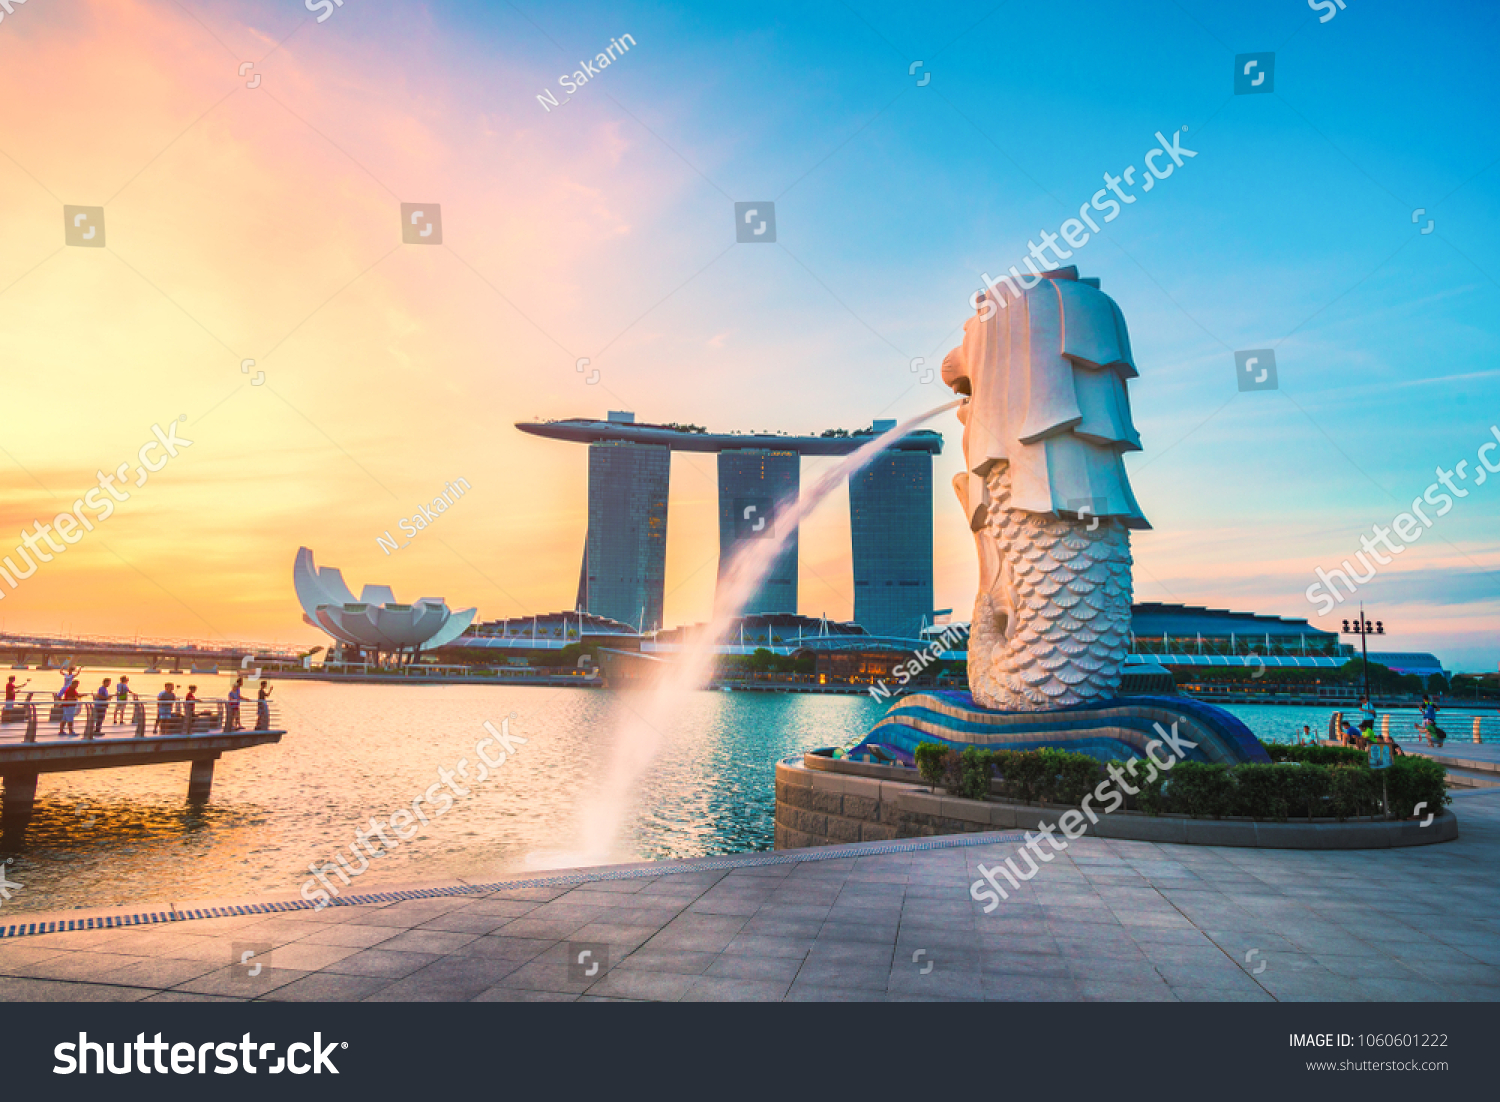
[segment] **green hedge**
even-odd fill
[[[1275,743],[1263,744],[1272,762],[1296,762],[1319,765],[1354,764],[1367,764],[1368,757],[1365,751],[1353,747],[1312,745],[1291,745]]]
[[[1388,790],[1392,815],[1409,819],[1418,804],[1426,803],[1423,813],[1440,811],[1448,802],[1444,766],[1427,758],[1400,756],[1384,774],[1370,769],[1364,752],[1340,747],[1288,747],[1294,751],[1335,752],[1330,762],[1288,761],[1227,766],[1185,760],[1148,781],[1144,762],[1111,761],[1107,766],[1086,755],[1050,749],[1031,751],[965,749],[961,753],[946,745],[923,742],[915,751],[918,769],[926,782],[953,795],[982,801],[992,790],[992,779],[1004,798],[1075,806],[1116,770],[1136,792],[1126,796],[1126,807],[1151,814],[1182,813],[1198,818],[1246,817],[1266,821],[1332,817],[1342,819],[1381,814],[1382,786]]]

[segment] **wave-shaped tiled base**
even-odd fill
[[[1178,739],[1197,744],[1184,750],[1183,759],[1232,765],[1270,760],[1263,746],[1244,723],[1224,709],[1185,697],[1135,696],[1041,712],[994,712],[977,705],[968,692],[942,691],[907,695],[898,700],[850,755],[857,758],[873,743],[906,764],[913,763],[915,747],[924,742],[940,742],[960,749],[971,746],[993,749],[1030,750],[1052,748],[1087,754],[1101,761],[1144,757],[1149,743],[1163,739],[1157,725],[1169,733],[1176,724]],[[1158,757],[1171,750],[1158,749]]]

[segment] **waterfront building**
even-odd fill
[[[873,635],[916,637],[933,608],[933,480],[931,456],[920,452],[890,449],[850,479],[849,494],[854,585],[854,620]],[[894,426],[894,421],[877,421],[873,427],[877,433]]]
[[[780,521],[778,506],[794,500],[800,491],[800,457],[795,450],[758,448],[725,450],[717,456],[719,528],[720,543],[718,589],[722,592],[725,572],[735,553],[748,541],[775,537]],[[742,611],[749,614],[796,614],[798,599],[798,532],[794,524],[786,535],[785,545],[772,569]]]
[[[652,631],[662,626],[669,462],[672,450],[718,454],[720,573],[736,548],[746,539],[765,538],[776,531],[775,505],[800,491],[800,458],[848,456],[895,422],[885,421],[857,433],[835,428],[815,437],[780,433],[711,433],[697,425],[637,423],[633,411],[611,411],[605,421],[580,418],[515,425],[523,433],[589,445],[589,519],[576,608]],[[913,636],[932,605],[932,458],[943,450],[941,434],[921,429],[894,444],[851,483],[851,533],[857,621],[868,616],[873,634]],[[746,607],[750,613],[795,614],[797,610],[798,533],[793,529],[773,571]]]

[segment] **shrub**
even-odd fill
[[[1311,818],[1324,817],[1327,813],[1327,804],[1330,797],[1331,784],[1328,766],[1317,764],[1303,764],[1295,768],[1286,768],[1282,781],[1285,786],[1289,814]]]
[[[959,755],[955,755],[959,760],[957,792],[953,787],[949,788],[950,793],[974,800],[984,800],[990,793],[990,783],[992,771],[992,754],[988,751],[973,747],[968,747]]]
[[[1234,814],[1265,820],[1284,821],[1288,815],[1293,786],[1287,783],[1289,774],[1301,771],[1301,765],[1261,764],[1242,764],[1229,772],[1234,784]]]
[[[943,759],[952,749],[944,744],[934,743],[921,743],[916,748],[914,754],[918,771],[922,778],[934,789],[943,783],[944,771]]]
[[[1376,778],[1376,773],[1365,766],[1345,764],[1332,766],[1329,771],[1330,783],[1330,803],[1333,814],[1341,820],[1353,817],[1374,814],[1379,811],[1380,782]]]
[[[1137,790],[1135,795],[1126,797],[1128,808],[1137,809],[1152,815],[1158,815],[1170,809],[1171,774],[1156,770],[1153,778],[1151,769],[1146,769],[1130,782]],[[1129,774],[1128,763],[1112,761],[1109,766],[1117,766],[1125,773]]]
[[[1296,762],[1320,765],[1351,764],[1367,763],[1367,752],[1352,747],[1311,745],[1303,746],[1271,743],[1263,744],[1273,762]]]
[[[1132,795],[1111,781],[1111,787],[1125,795],[1125,806],[1148,814],[1185,813],[1197,818],[1239,815],[1265,821],[1334,816],[1340,819],[1380,814],[1382,785],[1388,786],[1392,815],[1411,818],[1417,804],[1426,803],[1426,810],[1440,811],[1450,801],[1445,788],[1445,768],[1426,758],[1398,756],[1382,782],[1380,772],[1371,770],[1365,753],[1341,747],[1288,747],[1292,751],[1334,751],[1328,764],[1285,757],[1279,763],[1228,766],[1181,760],[1168,772],[1158,770],[1146,760],[1108,762],[1136,792]],[[982,800],[990,793],[992,777],[998,781],[1001,797],[1033,803],[1040,801],[1076,806],[1108,776],[1106,766],[1083,754],[1051,749],[1025,751],[966,748],[961,752],[944,744],[922,743],[914,752],[923,781],[954,796]]]
[[[1169,810],[1180,810],[1194,817],[1218,817],[1234,813],[1234,783],[1226,766],[1192,761],[1181,761],[1171,770],[1170,799]]]
[[[1440,763],[1424,758],[1412,756],[1396,757],[1391,768],[1386,771],[1391,814],[1399,818],[1408,818],[1415,814],[1415,805],[1425,803],[1424,814],[1428,811],[1439,813],[1451,800],[1446,788],[1446,770]]]

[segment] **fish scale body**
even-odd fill
[[[1129,531],[1114,519],[1094,519],[1091,532],[1089,522],[1010,508],[1010,468],[1002,462],[985,478],[990,500],[983,537],[995,540],[1002,565],[993,587],[976,599],[969,644],[969,677],[972,696],[981,706],[1004,711],[1038,711],[1112,698],[1117,694],[1130,636],[1132,591]]]

